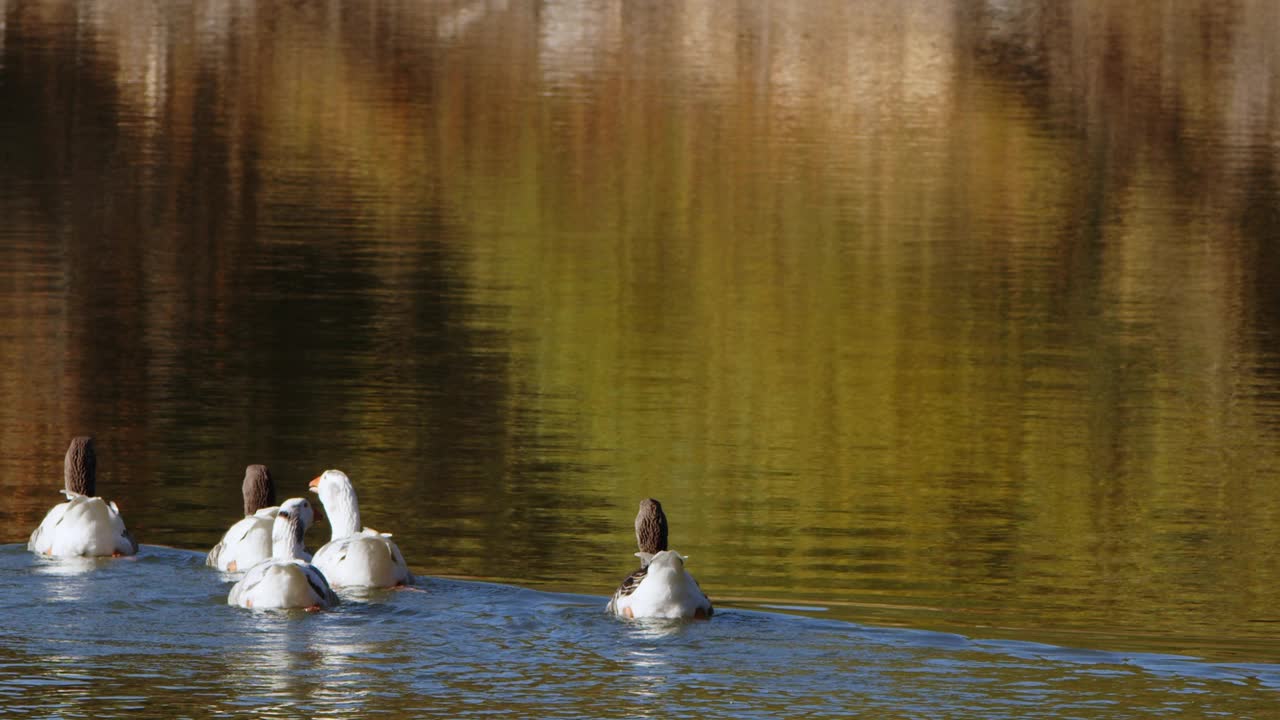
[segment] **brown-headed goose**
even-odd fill
[[[652,498],[641,502],[635,525],[641,567],[624,579],[607,606],[607,611],[624,618],[709,619],[714,611],[711,602],[694,579],[684,568],[685,557],[667,548],[668,524],[660,503]]]
[[[207,555],[206,564],[226,572],[242,572],[273,555],[273,523],[279,509],[275,502],[275,487],[268,468],[264,464],[247,465],[242,486],[243,503],[245,516],[229,528],[220,541]],[[310,527],[314,520],[311,505],[307,502],[299,511],[304,530]],[[302,558],[310,562],[311,557],[304,549],[301,553]]]
[[[81,436],[72,439],[64,460],[64,494],[68,500],[53,507],[30,537],[28,549],[39,554],[60,557],[113,556],[129,556],[137,553],[138,545],[126,528],[116,504],[95,496],[96,484],[96,457],[92,437]]]

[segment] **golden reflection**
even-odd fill
[[[0,485],[13,496],[10,527],[33,529],[65,438],[88,424],[113,430],[119,477],[191,477],[186,450],[202,470],[253,452],[347,452],[371,467],[369,524],[418,502],[422,525],[397,529],[406,544],[451,551],[409,558],[428,572],[543,579],[605,591],[627,567],[565,561],[544,549],[568,540],[603,558],[639,495],[669,501],[680,546],[695,552],[708,594],[1042,611],[1057,620],[1142,622],[1180,597],[1200,624],[1255,633],[1280,566],[1256,549],[1278,546],[1280,497],[1268,486],[1277,438],[1271,252],[1280,169],[1275,3],[875,3],[686,3],[670,10],[624,1],[490,2],[151,6],[56,2],[1,5],[4,56],[27,63],[7,86],[27,100],[3,111],[29,150],[4,167],[3,208],[13,237],[0,264]],[[159,482],[121,497],[132,513],[175,499],[220,509],[214,489]],[[82,63],[71,77],[32,48],[70,39]],[[111,132],[88,132],[86,119],[104,117]],[[343,422],[312,425],[336,406]]]
[[[501,13],[507,11],[509,4],[509,0],[473,0],[475,1],[459,4],[449,12],[435,19],[438,39],[448,41],[457,40],[472,28],[478,26],[490,13]]]

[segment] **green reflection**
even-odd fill
[[[1275,10],[1267,3],[1117,6],[1083,1],[979,11],[962,4],[803,3],[800,7],[723,3],[659,12],[634,3],[383,4],[375,8],[186,6],[135,10],[54,3],[6,8],[0,73],[0,210],[6,218],[0,277],[0,483],[11,496],[3,542],[20,542],[54,498],[61,447],[77,432],[99,436],[104,492],[118,499],[140,541],[207,548],[234,518],[242,466],[265,461],[292,495],[327,466],[351,473],[370,525],[393,532],[415,570],[606,594],[631,566],[630,518],[640,497],[659,496],[672,518],[672,541],[716,602],[813,601],[846,618],[1047,638],[1081,631],[1101,643],[1254,654],[1276,618],[1270,598],[1278,583],[1274,342],[1275,116],[1255,99],[1273,92]]]

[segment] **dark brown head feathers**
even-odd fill
[[[92,436],[79,436],[72,439],[64,459],[64,484],[67,491],[87,496],[94,496],[96,488],[96,459]]]
[[[668,528],[667,519],[658,500],[650,498],[641,501],[635,523],[636,536],[640,552],[655,554],[668,549]]]
[[[253,464],[246,467],[242,490],[245,515],[253,515],[261,508],[276,506],[274,485],[268,469],[265,465]]]

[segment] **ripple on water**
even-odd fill
[[[1259,716],[1277,701],[1280,667],[1267,664],[1212,664],[1169,654],[1119,654],[1007,640],[976,640],[952,633],[866,626],[725,607],[711,623],[623,622],[604,613],[605,597],[542,592],[499,584],[424,577],[411,589],[347,595],[337,611],[324,613],[247,611],[226,605],[228,577],[204,567],[199,553],[149,546],[135,559],[60,565],[13,545],[0,547],[0,591],[9,610],[0,632],[0,695],[6,708],[26,714],[107,717],[153,712],[173,714],[249,713],[260,716],[413,714],[458,717],[502,714],[546,717],[695,715],[705,717],[980,714],[985,717],[1052,717],[1099,714],[1122,706],[1131,715],[1222,712],[1237,717]]]

